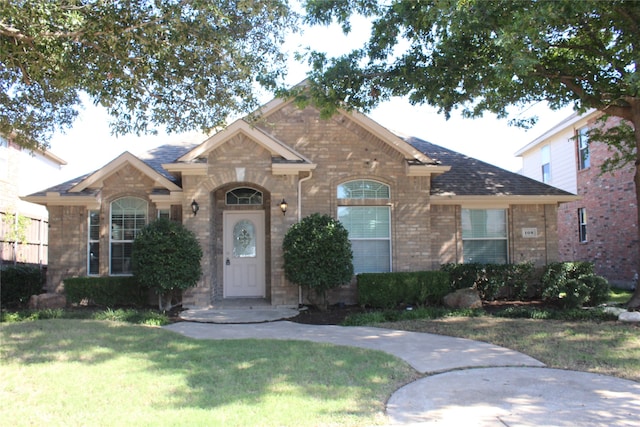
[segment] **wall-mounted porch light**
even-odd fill
[[[191,204],[191,208],[194,216],[196,216],[196,215],[199,210],[199,206],[198,204],[194,199]]]
[[[284,215],[285,215],[288,207],[288,205],[284,197],[280,203],[280,208],[283,214]]]

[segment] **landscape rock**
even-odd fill
[[[445,306],[451,308],[469,308],[473,309],[478,308],[482,308],[482,302],[480,297],[478,291],[472,288],[463,288],[456,291],[445,296],[443,300]]]
[[[640,322],[640,312],[631,312],[627,311],[620,314],[618,318],[619,321],[633,323]]]
[[[28,307],[31,309],[49,309],[62,308],[66,307],[66,297],[64,294],[54,293],[45,293],[38,295],[32,295],[28,303]]]
[[[623,313],[627,312],[628,311],[624,308],[608,306],[605,306],[603,310],[605,313],[612,314],[616,316],[618,316]]]

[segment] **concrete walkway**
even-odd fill
[[[249,324],[223,324],[182,322],[164,326],[169,330],[197,339],[243,339],[248,338],[316,341],[383,351],[399,357],[426,376],[396,391],[387,402],[387,413],[390,425],[441,426],[640,426],[640,383],[593,374],[544,368],[544,364],[528,356],[505,348],[471,340],[428,334],[368,327],[351,327],[299,324],[287,321]]]

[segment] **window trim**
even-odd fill
[[[393,256],[392,211],[390,203],[391,197],[391,188],[389,184],[378,180],[365,178],[345,180],[336,186],[336,197],[338,201],[336,211],[337,218],[340,219],[340,208],[353,209],[380,208],[386,208],[388,213],[388,224],[387,237],[374,237],[370,238],[356,237],[349,237],[349,241],[355,241],[364,242],[383,241],[388,242],[389,256],[388,264],[389,266],[388,272],[393,272]],[[363,183],[361,193],[356,192],[355,197],[338,197],[345,192],[340,188],[351,183]],[[374,197],[365,198],[366,192],[364,184],[367,182],[374,183],[380,186],[375,192]],[[365,273],[365,271],[354,271],[354,274]],[[347,195],[354,193],[352,189],[346,192]],[[348,230],[346,224],[343,224]]]
[[[551,154],[549,145],[544,145],[546,146],[541,147],[540,153],[541,157],[541,163],[542,183],[551,183]]]
[[[490,207],[486,208],[472,207],[461,207],[460,216],[460,236],[462,244],[462,263],[472,263],[476,261],[467,262],[464,258],[464,241],[505,241],[505,264],[509,264],[510,260],[509,247],[509,209],[507,208]],[[474,211],[500,211],[504,212],[504,237],[464,237],[463,224],[462,225],[463,217],[463,213],[465,210]]]
[[[584,126],[576,129],[576,143],[578,162],[578,170],[584,170],[590,168],[590,147],[588,135],[589,130],[588,126]],[[586,153],[586,156],[583,156],[583,153]]]
[[[352,242],[388,242],[389,257],[388,262],[389,267],[388,271],[380,271],[383,272],[393,272],[393,252],[392,229],[392,217],[391,206],[386,204],[384,205],[344,205],[338,206],[337,211],[338,220],[340,220],[340,209],[344,209],[357,210],[371,208],[383,208],[387,210],[388,222],[387,237],[353,237],[349,236],[349,240]],[[358,269],[354,268],[354,274],[367,273],[372,271],[359,271]],[[343,223],[343,224],[349,233],[349,231],[347,224]],[[354,253],[354,267],[356,263]]]
[[[578,208],[577,212],[578,216],[578,238],[580,243],[588,243],[588,232],[587,228],[588,224],[588,218],[586,208],[582,207],[583,208]]]
[[[88,210],[87,219],[87,231],[88,229],[87,238],[87,276],[99,276],[100,274],[100,214],[100,210]],[[98,271],[94,273],[91,272],[91,244],[98,244]],[[96,213],[98,217],[98,221],[96,225],[98,228],[98,235],[97,239],[92,239],[91,226],[92,228],[92,214]]]
[[[113,259],[113,243],[129,243],[133,244],[133,240],[121,240],[113,239],[113,207],[116,202],[126,199],[135,199],[144,202],[145,207],[144,210],[144,226],[139,229],[137,227],[133,230],[135,235],[145,226],[148,225],[149,219],[149,202],[143,198],[135,196],[124,196],[112,200],[109,205],[109,276],[130,276],[134,273],[113,273],[113,267],[112,263]]]
[[[232,189],[225,192],[225,196],[224,200],[226,206],[260,206],[264,205],[264,194],[262,191],[252,187],[243,186],[241,187],[236,187]],[[248,199],[249,203],[229,203],[229,195],[232,194],[239,201],[246,197],[241,198],[233,193],[239,190],[250,190],[254,192]],[[260,203],[252,203],[253,200],[256,195],[259,195],[259,199]]]

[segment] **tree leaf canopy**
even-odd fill
[[[86,92],[94,103],[104,106],[112,117],[111,127],[115,134],[155,132],[159,126],[169,133],[195,130],[208,131],[223,124],[230,115],[248,112],[257,107],[256,82],[269,90],[274,89],[285,73],[285,58],[280,49],[285,35],[296,20],[285,0],[134,0],[109,1],[87,0],[73,1],[19,0],[0,2],[0,132],[22,146],[33,149],[46,147],[52,134],[70,126],[78,113],[79,93]]]

